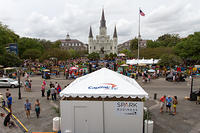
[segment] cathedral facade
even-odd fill
[[[113,36],[113,38],[110,38],[110,35],[107,35],[107,31],[106,22],[104,14],[104,10],[102,10],[102,14],[100,22],[99,35],[96,35],[96,40],[93,36],[91,25],[90,28],[88,42],[88,48],[89,54],[95,52],[101,54],[111,54],[109,53],[117,54],[118,49],[117,51],[118,40],[116,27],[115,25]]]

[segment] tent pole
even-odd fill
[[[103,117],[103,133],[105,133],[105,118],[104,105],[104,98],[102,98],[102,105]]]

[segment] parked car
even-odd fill
[[[11,87],[12,88],[19,87],[19,85],[18,81],[14,80],[10,78],[1,78],[0,81],[0,87]],[[22,86],[22,83],[19,84]]]

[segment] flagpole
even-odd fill
[[[139,59],[139,51],[140,39],[140,7],[139,10],[139,14],[138,12],[139,17],[139,21],[138,30],[138,61]]]

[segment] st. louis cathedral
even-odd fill
[[[115,25],[113,37],[114,38],[110,39],[110,35],[107,35],[107,31],[106,22],[104,14],[104,10],[102,10],[102,14],[101,18],[100,23],[99,35],[96,35],[96,40],[94,37],[93,39],[92,28],[90,27],[88,43],[88,48],[89,54],[95,52],[101,54],[108,54],[112,53],[114,54],[116,53],[117,55],[117,50],[118,40],[116,27]]]

